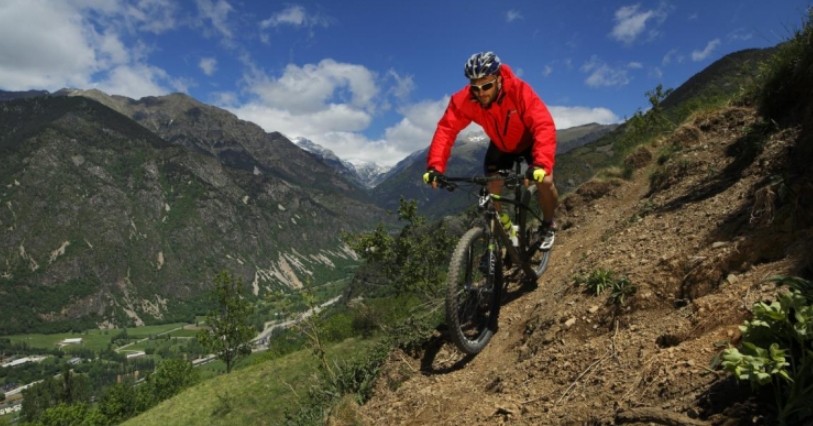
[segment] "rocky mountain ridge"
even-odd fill
[[[338,172],[339,174],[356,183],[362,188],[368,189],[374,187],[381,182],[389,169],[371,162],[360,162],[354,163],[340,158],[332,151],[305,138],[298,137],[292,140],[296,145],[315,156]]]
[[[204,310],[202,297],[216,272],[227,268],[248,285],[257,298],[273,290],[294,291],[307,279],[335,279],[347,273],[342,265],[352,265],[354,256],[339,239],[341,230],[353,231],[386,218],[354,185],[280,135],[269,133],[228,113],[180,94],[134,100],[93,91],[71,91],[45,96],[28,97],[0,103],[0,154],[4,166],[0,174],[1,225],[5,231],[0,246],[0,307],[0,334],[142,324],[161,321],[188,320]]]

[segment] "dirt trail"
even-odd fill
[[[588,182],[563,203],[559,220],[560,228],[549,268],[539,282],[539,288],[507,303],[501,312],[500,329],[482,354],[466,359],[448,343],[417,358],[394,352],[373,398],[357,412],[370,425],[616,424],[718,424],[749,409],[740,403],[747,387],[738,387],[710,365],[716,354],[739,337],[738,327],[755,301],[772,297],[776,287],[764,279],[775,274],[794,274],[811,265],[811,229],[785,229],[782,217],[774,216],[773,203],[762,203],[771,174],[783,169],[789,143],[798,136],[792,129],[774,135],[761,152],[744,157],[757,119],[751,109],[732,108],[697,118],[657,144],[644,148],[628,159],[638,168],[631,180],[615,179]],[[574,277],[601,269],[614,271],[617,277],[627,277],[637,290],[622,308],[609,302],[606,293],[596,297],[574,283]]]

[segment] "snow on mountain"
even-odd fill
[[[384,177],[389,168],[377,164],[372,162],[360,161],[353,162],[342,159],[330,150],[307,139],[300,137],[296,137],[291,140],[299,147],[315,156],[334,168],[339,174],[367,188],[371,188],[378,184]]]

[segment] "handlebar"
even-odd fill
[[[518,174],[509,170],[499,170],[496,174],[485,176],[471,176],[467,177],[438,175],[436,178],[439,187],[446,189],[450,192],[454,191],[459,186],[457,182],[474,184],[484,186],[493,181],[504,181],[508,186],[522,183],[526,177],[524,174]]]

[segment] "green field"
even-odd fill
[[[96,351],[102,350],[108,347],[112,339],[126,329],[109,329],[104,330],[94,329],[79,333],[33,334],[10,335],[0,337],[7,338],[13,343],[25,343],[30,347],[51,350],[59,347],[59,343],[65,339],[82,338],[82,347]],[[126,328],[129,339],[144,339],[177,329],[170,334],[174,337],[181,336],[194,336],[195,330],[181,329],[183,327],[189,327],[193,325],[182,323],[173,323],[169,324],[131,328]]]

